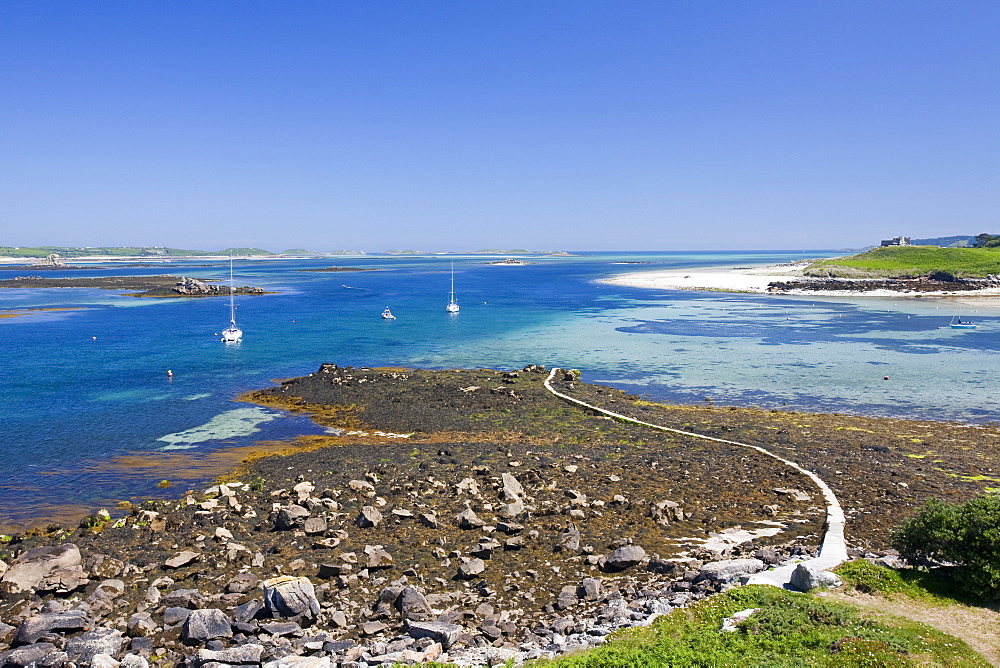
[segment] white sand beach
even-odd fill
[[[711,267],[626,273],[603,279],[605,283],[634,287],[664,290],[684,290],[795,295],[867,298],[872,297],[914,298],[945,297],[960,302],[974,303],[979,306],[1000,306],[1000,287],[971,291],[906,292],[890,290],[790,290],[768,291],[769,284],[776,281],[808,280],[801,272],[812,261],[802,261],[775,265],[728,267]]]
[[[766,293],[769,284],[774,281],[802,278],[802,269],[808,265],[809,261],[783,264],[748,267],[712,267],[627,273],[608,278],[601,282],[636,287],[669,290],[688,290]]]

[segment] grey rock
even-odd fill
[[[600,579],[596,578],[585,578],[582,581],[578,591],[578,597],[588,601],[595,601],[600,600],[603,596],[603,585]]]
[[[256,617],[256,615],[265,607],[260,600],[254,599],[234,608],[233,613],[233,621],[243,623],[248,622]]]
[[[275,621],[260,624],[260,629],[274,636],[299,636],[303,634],[303,630],[301,626],[295,622],[285,621]]]
[[[561,610],[577,605],[579,601],[577,594],[577,587],[570,585],[568,585],[563,587],[557,597],[555,604],[555,608]]]
[[[367,556],[367,560],[366,567],[371,570],[374,569],[387,568],[393,565],[394,561],[392,556],[380,545],[366,545],[364,551]]]
[[[758,559],[731,559],[705,564],[700,570],[700,574],[714,582],[730,582],[744,576],[762,571],[765,567],[763,562]]]
[[[776,565],[782,562],[782,556],[775,550],[767,548],[764,548],[757,550],[753,553],[753,557],[758,558],[768,565]]]
[[[48,653],[37,665],[38,666],[44,668],[61,668],[69,662],[69,657],[65,652],[59,651]],[[105,655],[97,655],[100,656],[107,656]],[[71,662],[70,665],[74,665]]]
[[[471,508],[467,508],[455,516],[455,521],[459,528],[466,530],[479,528],[485,526],[485,522],[481,520]]]
[[[432,512],[428,512],[424,513],[420,513],[419,516],[420,521],[426,526],[430,528],[437,528],[439,523],[438,522],[438,518],[436,514]]]
[[[325,533],[328,527],[326,519],[322,517],[310,517],[305,520],[303,527],[304,532],[308,535],[316,535]]]
[[[320,610],[320,605],[315,593],[315,589],[309,579],[304,577],[281,576],[264,581],[263,586],[265,607],[273,616],[286,617],[293,617],[304,615],[314,619]]]
[[[580,552],[581,532],[572,526],[561,533],[556,544],[553,548],[555,552],[567,552],[576,553]]]
[[[289,530],[302,527],[310,515],[310,511],[307,508],[294,504],[280,508],[276,517],[274,528],[280,531]]]
[[[613,550],[607,557],[605,562],[607,566],[613,569],[622,570],[637,565],[645,558],[646,554],[642,547],[635,545],[626,545]]]
[[[525,505],[521,499],[517,498],[507,504],[506,504],[499,509],[496,514],[500,517],[509,519],[518,517],[520,515],[525,512]]]
[[[369,621],[362,624],[361,627],[362,632],[366,635],[374,635],[382,632],[388,629],[387,625],[379,621]]]
[[[0,581],[5,585],[4,589],[11,593],[23,592],[41,586],[46,579],[55,580],[41,587],[46,590],[55,589],[59,591],[73,591],[63,586],[62,579],[73,580],[65,585],[76,583],[73,588],[85,585],[87,581],[81,567],[81,557],[78,547],[70,542],[56,547],[38,547],[29,549],[17,558],[8,568]],[[75,577],[69,578],[72,573]]]
[[[222,610],[210,608],[191,611],[184,623],[182,631],[182,638],[186,641],[193,641],[202,642],[214,639],[232,637],[231,621]]]
[[[140,612],[132,615],[127,622],[127,626],[128,634],[133,637],[140,636],[149,636],[154,632],[157,626],[149,612]]]
[[[119,662],[114,658],[108,654],[100,653],[92,657],[90,661],[90,668],[119,668]]]
[[[98,654],[106,654],[112,657],[120,656],[126,640],[119,630],[104,628],[96,628],[72,639],[68,640],[64,649],[70,659],[78,664],[90,662],[92,658]]]
[[[348,620],[345,613],[342,611],[335,611],[331,613],[329,618],[332,625],[339,628],[346,628],[348,625]]]
[[[463,627],[457,625],[440,622],[411,621],[407,623],[407,633],[412,637],[416,639],[425,638],[429,638],[436,642],[440,643],[445,650],[449,649],[452,645],[460,639],[464,632]]]
[[[12,668],[25,668],[32,667],[41,662],[45,656],[56,651],[55,645],[49,643],[43,642],[19,647],[15,649],[0,652],[0,666]]]
[[[178,589],[165,593],[160,600],[161,604],[168,607],[173,607],[196,608],[201,602],[203,598],[199,590],[195,589]]]
[[[512,501],[516,499],[521,499],[524,495],[524,489],[518,480],[511,474],[507,473],[503,473],[501,477],[502,483],[502,498],[507,501]]]
[[[177,607],[167,607],[163,613],[163,621],[165,626],[174,626],[183,622],[186,620],[191,611],[187,608]]]
[[[411,586],[408,586],[403,588],[396,600],[395,604],[404,619],[411,620],[425,620],[432,615],[432,610],[427,600],[421,592]]]
[[[372,506],[364,506],[355,520],[355,524],[361,528],[376,528],[383,520],[383,516],[379,510]]]
[[[472,579],[485,571],[485,562],[481,559],[473,558],[471,559],[465,559],[458,569],[458,577],[465,579]]]
[[[33,644],[42,636],[51,631],[70,631],[85,630],[90,627],[90,619],[81,611],[68,611],[59,613],[41,614],[27,619],[17,628],[16,640],[17,644]]]
[[[145,657],[135,654],[130,653],[125,655],[119,665],[119,668],[149,668],[149,663]]]
[[[234,647],[217,651],[202,649],[198,651],[197,657],[200,662],[207,662],[211,661],[216,662],[235,665],[248,664],[259,664],[264,650],[263,645],[252,643],[248,643]]]
[[[18,627],[13,626],[2,622],[0,622],[0,643],[8,645],[12,643],[18,631]]]
[[[258,586],[259,582],[259,578],[252,573],[240,573],[227,583],[226,588],[226,593],[237,593],[241,594],[250,591]]]
[[[790,579],[789,585],[798,590],[807,592],[815,588],[827,588],[840,586],[843,582],[838,576],[833,573],[810,566],[804,563],[799,563],[793,572]]]
[[[193,562],[199,558],[199,553],[189,550],[178,552],[178,553],[164,562],[164,567],[174,569],[183,567]]]

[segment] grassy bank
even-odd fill
[[[931,275],[937,273],[949,274],[957,278],[982,278],[989,274],[1000,274],[1000,248],[944,248],[933,246],[905,246],[901,247],[880,247],[864,253],[814,262],[805,269],[804,273],[809,276],[851,278],[911,278]]]
[[[633,628],[613,635],[608,644],[588,652],[532,665],[565,668],[617,666],[641,667],[666,666],[983,666],[989,665],[965,643],[919,622],[881,615],[877,618],[857,606],[763,586],[747,586],[733,589],[657,619],[650,627]],[[723,619],[747,608],[760,608],[733,632],[719,632]]]

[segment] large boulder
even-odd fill
[[[304,507],[294,504],[282,508],[278,511],[274,526],[275,530],[284,531],[302,527],[310,515],[310,511]]]
[[[222,610],[210,608],[211,609],[200,609],[191,611],[184,623],[182,631],[182,638],[188,642],[201,642],[221,638],[229,638],[233,636],[231,622]]]
[[[626,545],[613,550],[606,558],[605,563],[607,567],[617,570],[622,570],[639,564],[646,556],[645,550],[641,546],[633,545]]]
[[[18,644],[33,644],[42,636],[51,631],[71,631],[84,630],[90,628],[90,621],[82,611],[64,611],[66,612],[40,614],[23,621],[17,631],[16,640]]]
[[[19,647],[15,649],[0,652],[0,666],[15,668],[22,668],[33,667],[40,664],[44,657],[56,652],[55,646],[51,643],[42,642]]]
[[[712,562],[704,565],[700,570],[700,574],[711,581],[718,583],[724,583],[731,582],[743,576],[760,572],[766,568],[762,560],[750,558],[748,559],[735,559]]]
[[[827,588],[840,586],[843,582],[838,576],[831,572],[815,568],[804,563],[799,563],[793,572],[790,579],[789,585],[797,590],[807,592],[816,588]]]
[[[427,600],[421,592],[411,586],[407,586],[402,589],[395,602],[396,606],[405,620],[424,620],[428,618],[432,615],[432,610]]]
[[[463,627],[457,625],[440,622],[411,621],[407,623],[407,631],[410,636],[416,639],[429,638],[436,642],[440,643],[444,649],[449,649],[462,635],[464,631]]]
[[[18,557],[9,567],[0,581],[5,585],[2,589],[10,593],[22,592],[37,588],[47,590],[54,590],[65,593],[88,583],[81,566],[81,555],[77,546],[71,542],[59,546],[31,548]]]
[[[116,658],[121,654],[126,639],[119,630],[105,628],[97,628],[67,641],[65,651],[70,660],[78,664],[88,664],[97,654],[104,654]]]
[[[305,616],[313,619],[320,612],[320,605],[315,593],[315,588],[307,577],[280,576],[263,581],[263,587],[265,607],[272,616],[281,617],[292,617]]]

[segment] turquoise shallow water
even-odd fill
[[[534,362],[582,369],[587,380],[615,385],[662,401],[704,401],[915,418],[986,422],[1000,414],[996,380],[1000,311],[962,307],[981,327],[970,331],[943,329],[957,308],[953,303],[894,298],[861,300],[644,290],[600,283],[608,275],[673,267],[780,262],[830,253],[810,252],[584,254],[567,258],[536,258],[528,266],[488,266],[482,257],[455,258],[456,288],[463,311],[456,317],[446,314],[449,258],[368,257],[336,259],[335,264],[379,269],[371,272],[325,273],[298,271],[335,263],[329,260],[236,263],[237,284],[262,286],[279,294],[239,298],[238,318],[246,337],[239,347],[225,347],[215,334],[228,324],[228,304],[222,299],[137,299],[98,289],[0,290],[0,309],[71,308],[0,319],[4,363],[0,369],[0,450],[5,484],[0,487],[0,525],[43,516],[56,504],[103,505],[122,498],[178,494],[155,487],[160,475],[103,465],[119,456],[137,454],[154,458],[197,453],[320,431],[309,420],[232,401],[240,392],[313,371],[319,364],[513,368]],[[194,277],[225,278],[229,265],[201,265],[168,271]],[[163,273],[164,268],[94,268],[64,275]],[[0,269],[0,279],[26,273],[24,269]],[[378,316],[387,305],[398,317],[392,322]]]

